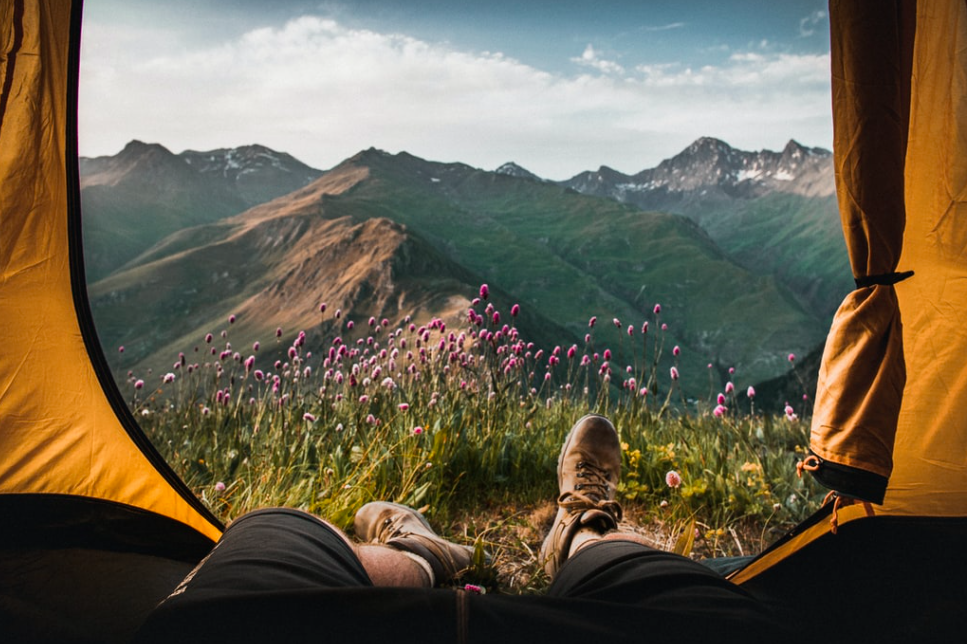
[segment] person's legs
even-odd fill
[[[379,587],[431,587],[434,581],[427,572],[425,566],[402,551],[384,545],[372,544],[354,544],[354,551],[372,581],[373,585]]]
[[[149,614],[134,640],[142,644],[234,642],[303,641],[322,639],[337,641],[453,641],[457,620],[453,593],[432,590],[420,564],[404,551],[380,544],[353,544],[345,534],[320,518],[294,509],[262,509],[243,516],[230,524],[215,547],[170,596]],[[423,628],[401,633],[400,618],[421,620],[440,619],[431,634]]]
[[[191,572],[172,594],[170,599],[188,591],[199,594],[254,592],[279,589],[335,588],[373,585],[350,540],[337,528],[317,517],[301,511],[284,508],[270,508],[251,512],[232,522],[208,556]]]
[[[357,536],[369,545],[357,545],[357,552],[372,577],[371,565],[377,571],[376,585],[408,585],[397,582],[406,581],[392,576],[391,561],[407,558],[409,569],[415,567],[422,575],[423,584],[431,587],[447,582],[472,565],[473,548],[452,543],[438,536],[419,512],[406,506],[387,502],[373,502],[362,506],[355,516],[354,526]]]

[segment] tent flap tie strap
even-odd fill
[[[892,285],[905,280],[914,275],[914,271],[904,271],[902,272],[896,272],[886,273],[861,277],[854,277],[854,281],[857,289],[865,288],[877,285]]]
[[[833,501],[833,506],[830,518],[830,532],[835,535],[838,531],[839,524],[838,517],[838,512],[839,508],[855,504],[856,503],[862,503],[865,509],[867,516],[871,517],[875,515],[872,504],[868,502],[839,494],[835,491],[830,491],[823,500],[822,504],[824,507],[831,498]]]
[[[874,516],[875,513],[870,502],[841,494],[832,489],[824,498],[821,505],[824,506],[831,500],[833,501],[833,506],[830,518],[830,530],[833,535],[837,534],[839,524],[838,517],[838,512],[839,508],[857,503],[862,503],[866,511],[867,516]],[[796,467],[798,477],[801,478],[804,471],[815,472],[819,470],[822,464],[822,460],[814,454],[811,454],[802,460],[797,462]]]

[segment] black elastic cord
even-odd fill
[[[906,271],[902,272],[896,272],[853,278],[857,289],[869,287],[876,285],[893,285],[909,278],[914,275],[914,271]]]

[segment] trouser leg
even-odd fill
[[[253,512],[243,516],[230,525],[212,551],[174,592],[170,600],[182,594],[230,596],[237,593],[347,587],[373,585],[347,540],[334,528],[314,515],[291,509],[273,508]]]
[[[585,600],[613,607],[622,606],[652,616],[652,628],[659,625],[670,633],[725,637],[729,641],[741,636],[753,641],[778,641],[771,638],[792,636],[770,611],[746,591],[699,563],[672,553],[659,550],[631,541],[598,541],[581,549],[564,563],[548,591],[548,597]],[[633,628],[633,618],[629,616],[628,628]]]

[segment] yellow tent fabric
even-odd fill
[[[928,516],[967,516],[967,368],[967,177],[967,2],[951,0],[940,2],[920,2],[918,8],[910,122],[905,179],[907,219],[900,265],[917,271],[915,277],[897,285],[908,374],[897,429],[893,472],[881,512],[890,514]]]
[[[181,522],[213,541],[219,537],[221,527],[183,492],[175,489],[169,476],[146,456],[146,446],[136,446],[104,391],[104,381],[96,374],[75,308],[69,247],[69,213],[74,207],[69,179],[76,181],[75,134],[70,127],[76,102],[70,91],[71,65],[76,65],[78,28],[72,41],[72,20],[79,21],[79,4],[59,0],[0,2],[0,75],[3,91],[0,109],[0,321],[0,495],[76,495],[129,506]]]

